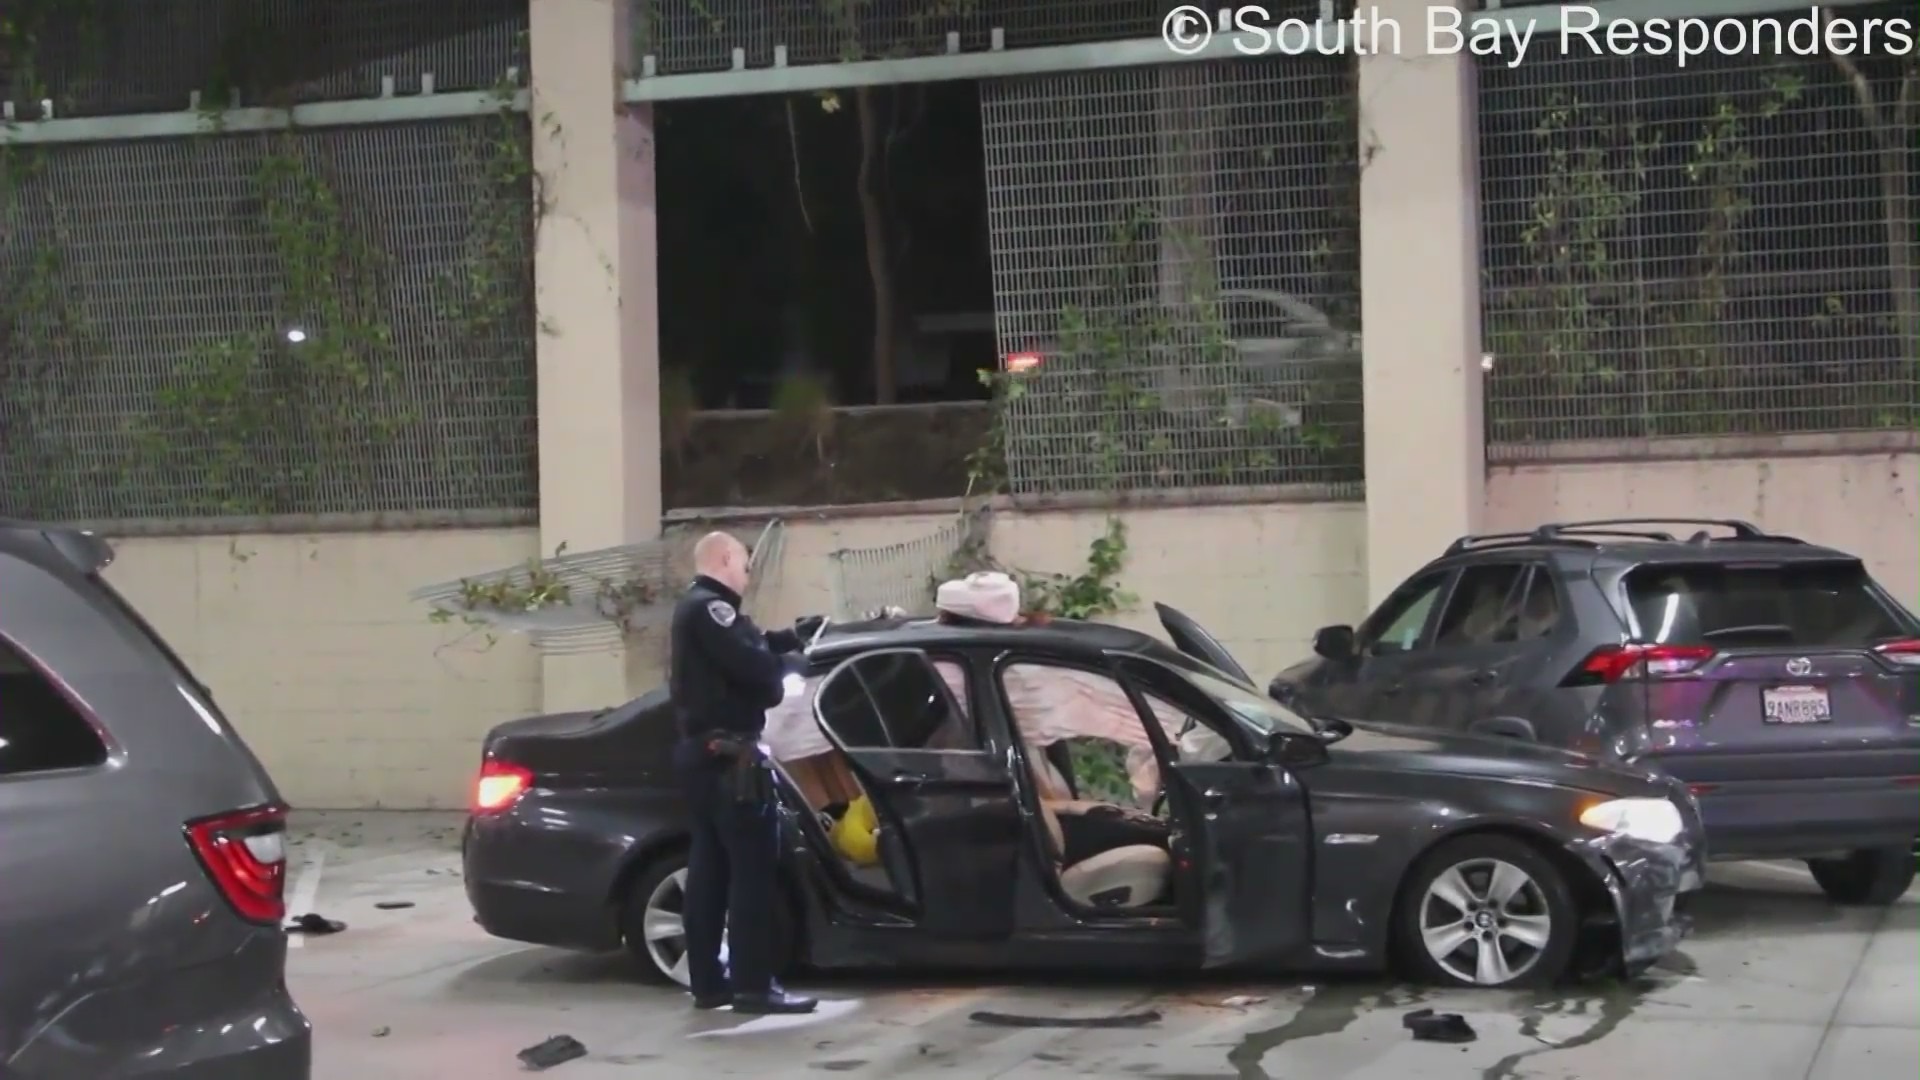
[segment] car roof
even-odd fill
[[[114,553],[110,544],[90,531],[64,526],[0,517],[0,554],[9,555],[45,568],[87,574],[98,572],[112,562]]]
[[[1517,558],[1567,561],[1574,557],[1618,566],[1675,562],[1792,562],[1858,560],[1858,556],[1789,536],[1768,533],[1747,522],[1723,519],[1612,519],[1550,523],[1526,532],[1471,535],[1458,538],[1434,562],[1434,566],[1451,566]]]
[[[922,617],[830,625],[818,645],[819,654],[829,657],[880,648],[995,647],[1009,649],[1027,649],[1092,656],[1107,652],[1132,653],[1177,663],[1191,663],[1184,655],[1150,634],[1111,624],[1067,619],[1050,619],[1043,624],[1007,625],[979,622],[948,623]]]

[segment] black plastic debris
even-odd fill
[[[374,906],[380,910],[395,910],[413,908],[416,903],[409,901],[378,901]]]
[[[319,936],[334,934],[343,931],[347,928],[344,922],[329,919],[317,913],[309,912],[299,916],[285,928],[287,932]]]
[[[1414,1040],[1453,1044],[1474,1042],[1478,1035],[1459,1013],[1436,1013],[1432,1008],[1423,1008],[1403,1015],[1403,1026],[1410,1031]]]
[[[1121,1029],[1148,1026],[1162,1019],[1162,1014],[1155,1009],[1140,1012],[1097,1017],[1050,1017],[1002,1013],[990,1011],[976,1011],[969,1016],[973,1022],[995,1026],[1025,1028]]]
[[[587,1054],[587,1049],[579,1041],[568,1035],[555,1035],[540,1043],[522,1050],[517,1055],[518,1059],[531,1070],[544,1070],[582,1057]]]

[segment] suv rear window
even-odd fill
[[[1646,565],[1630,572],[1625,581],[1636,637],[1661,643],[1742,646],[1860,647],[1908,635],[1907,619],[1888,607],[1871,588],[1871,580],[1860,562],[1851,563]]]

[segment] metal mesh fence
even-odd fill
[[[0,508],[12,515],[61,520],[116,521],[307,513],[520,510],[536,505],[530,141],[526,118],[504,113],[466,121],[107,143],[0,146]]]
[[[1003,437],[1009,484],[1014,494],[1292,483],[1324,486],[1327,497],[1356,497],[1361,473],[1357,141],[1351,61],[1313,56],[1212,62],[1000,81],[982,86],[997,337],[1003,353],[1038,352],[1041,366],[1013,379]]]
[[[203,106],[291,104],[373,96],[381,91],[383,77],[392,76],[399,94],[419,93],[428,75],[439,92],[492,88],[510,66],[526,67],[527,0],[326,0],[81,0],[18,0],[5,5],[14,32],[0,37],[0,99],[14,101],[20,119],[40,118],[39,101],[52,100],[58,117],[174,112],[189,108],[190,94],[201,92]]]
[[[963,565],[971,558],[985,558],[991,514],[984,510],[968,510],[923,538],[877,547],[843,549],[830,553],[834,587],[834,618],[842,620],[857,620],[870,617],[886,608],[898,608],[911,615],[931,614],[937,584],[971,568]]]
[[[636,53],[653,57],[659,75],[726,70],[733,66],[733,49],[741,49],[746,66],[763,67],[773,63],[775,46],[784,46],[789,64],[811,64],[944,54],[951,34],[962,51],[978,51],[992,46],[997,28],[1005,48],[1025,48],[1159,37],[1163,18],[1177,3],[1130,0],[802,0],[774,5],[758,0],[626,0],[632,4]],[[1319,5],[1311,0],[1284,0],[1264,5],[1278,18],[1315,16]]]
[[[1904,77],[1908,101],[1920,98],[1920,68],[1908,60],[1708,56],[1678,67],[1671,58],[1535,59],[1513,67],[1491,60],[1480,71],[1486,349],[1494,356],[1488,398],[1490,454],[1511,460],[1568,441],[1912,428],[1920,421],[1920,295],[1914,259],[1920,188],[1920,114],[1893,115]]]

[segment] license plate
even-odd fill
[[[1780,686],[1762,689],[1763,718],[1767,723],[1790,724],[1824,723],[1831,720],[1830,698],[1826,688],[1811,686]]]

